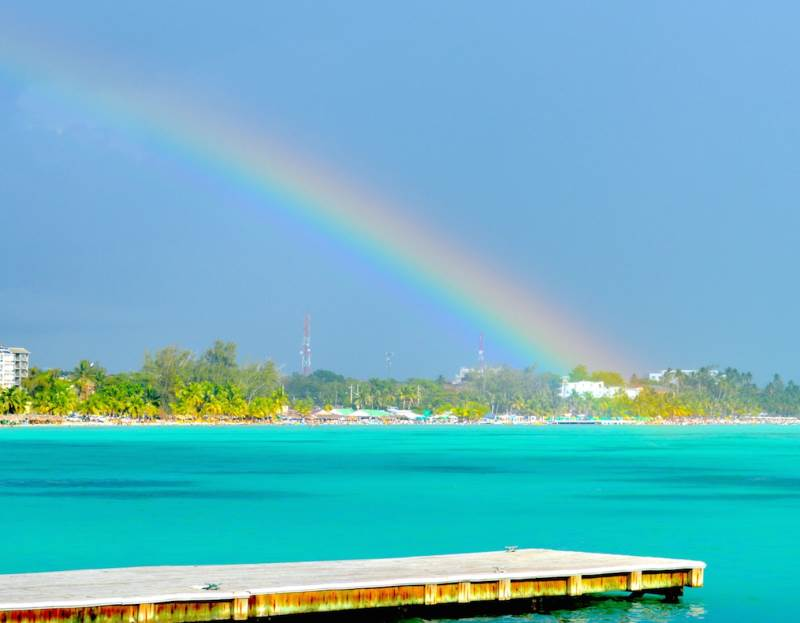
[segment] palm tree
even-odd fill
[[[8,403],[8,410],[15,414],[21,414],[26,412],[29,402],[29,396],[24,388],[16,386],[9,389],[5,392],[6,399]]]
[[[86,400],[89,396],[93,394],[97,386],[98,382],[103,375],[101,368],[95,366],[94,362],[84,359],[79,362],[72,372],[72,378],[78,390],[80,400]]]
[[[51,377],[46,385],[34,395],[34,407],[41,413],[59,415],[66,415],[74,408],[77,396],[75,394],[72,385],[67,381],[57,378]]]
[[[409,385],[404,385],[399,388],[398,397],[402,403],[402,408],[407,409],[413,402],[417,396],[416,387]]]

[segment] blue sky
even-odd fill
[[[797,173],[800,97],[796,6],[790,3],[514,3],[237,2],[87,3],[17,2],[0,7],[0,37],[17,36],[64,52],[60,59],[100,59],[110,75],[93,75],[100,85],[107,79],[204,101],[224,116],[241,117],[363,181],[497,265],[522,284],[538,284],[596,334],[634,354],[642,370],[713,363],[800,378],[798,247]],[[261,206],[224,180],[211,178],[138,135],[63,100],[45,77],[15,77],[0,65],[0,342],[29,346],[37,365],[69,367],[85,356],[118,370],[139,366],[143,353],[173,342],[199,350],[216,338],[235,340],[244,359],[274,358],[287,372],[298,368],[303,313],[312,312],[315,365],[360,375],[383,374],[385,350],[393,351],[397,375],[445,373],[475,360],[479,327],[428,300],[343,244]],[[486,335],[488,359],[516,364],[511,346]]]

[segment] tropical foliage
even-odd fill
[[[576,366],[567,379],[601,381],[608,386],[641,388],[635,399],[620,391],[615,396],[596,399],[584,396],[560,397],[561,377],[531,367],[521,370],[508,367],[494,367],[471,371],[457,385],[443,379],[410,378],[404,381],[386,378],[354,379],[323,369],[306,376],[297,373],[284,378],[272,361],[239,365],[236,344],[218,341],[199,355],[172,345],[146,356],[140,372],[111,374],[93,362],[83,359],[71,371],[33,369],[23,386],[0,390],[0,413],[66,415],[71,413],[135,418],[222,419],[272,420],[289,410],[303,416],[311,414],[317,407],[367,409],[396,407],[435,414],[450,414],[465,420],[477,420],[490,413],[509,413],[553,417],[568,413],[599,417],[643,418],[720,417],[761,414],[800,416],[800,386],[791,381],[787,382],[777,375],[761,388],[750,374],[731,368],[720,371],[707,367],[690,373],[670,369],[657,381],[633,377],[626,383],[619,373],[611,371],[591,371],[585,366]]]
[[[0,391],[0,413],[18,414],[29,413],[52,415],[82,414],[87,416],[98,415],[137,418],[177,417],[193,419],[229,417],[263,419],[276,417],[289,403],[281,384],[281,377],[276,366],[270,361],[239,366],[237,362],[237,349],[234,343],[218,341],[198,357],[191,351],[169,346],[153,354],[146,354],[141,372],[109,374],[103,367],[84,359],[70,371],[33,369],[22,386]]]
[[[568,413],[602,417],[640,418],[715,417],[764,414],[777,415],[800,415],[800,386],[792,382],[785,382],[778,376],[763,387],[756,385],[751,374],[731,368],[720,371],[710,368],[702,368],[690,374],[668,370],[658,383],[633,376],[627,383],[621,374],[611,371],[590,371],[584,366],[577,366],[568,376],[569,380],[602,381],[608,387],[634,387],[642,389],[635,399],[621,391],[616,396],[597,399],[584,396],[559,397],[562,378],[549,372],[539,372],[533,367],[521,370],[503,367],[472,371],[457,385],[446,382],[443,378],[400,381],[389,379],[358,380],[322,370],[307,376],[294,374],[286,380],[287,391],[293,398],[308,398],[318,405],[329,404],[363,408],[401,407],[436,413],[450,413],[466,419],[477,419],[489,412],[553,417]]]

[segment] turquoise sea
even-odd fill
[[[0,573],[135,565],[256,562],[409,555],[502,549],[506,544],[701,559],[708,563],[705,588],[688,590],[681,604],[665,605],[657,598],[634,602],[617,599],[594,601],[585,609],[504,618],[509,621],[633,622],[640,621],[800,621],[794,593],[800,546],[800,427],[437,427],[289,428],[267,427],[188,428],[38,428],[0,429]]]

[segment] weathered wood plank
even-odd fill
[[[578,596],[583,594],[582,576],[578,574],[579,575],[572,575],[567,578],[567,596]]]
[[[511,599],[511,580],[508,578],[503,578],[498,581],[498,600],[504,601]]]
[[[436,605],[438,602],[438,588],[436,584],[425,584],[424,603],[426,605]]]

